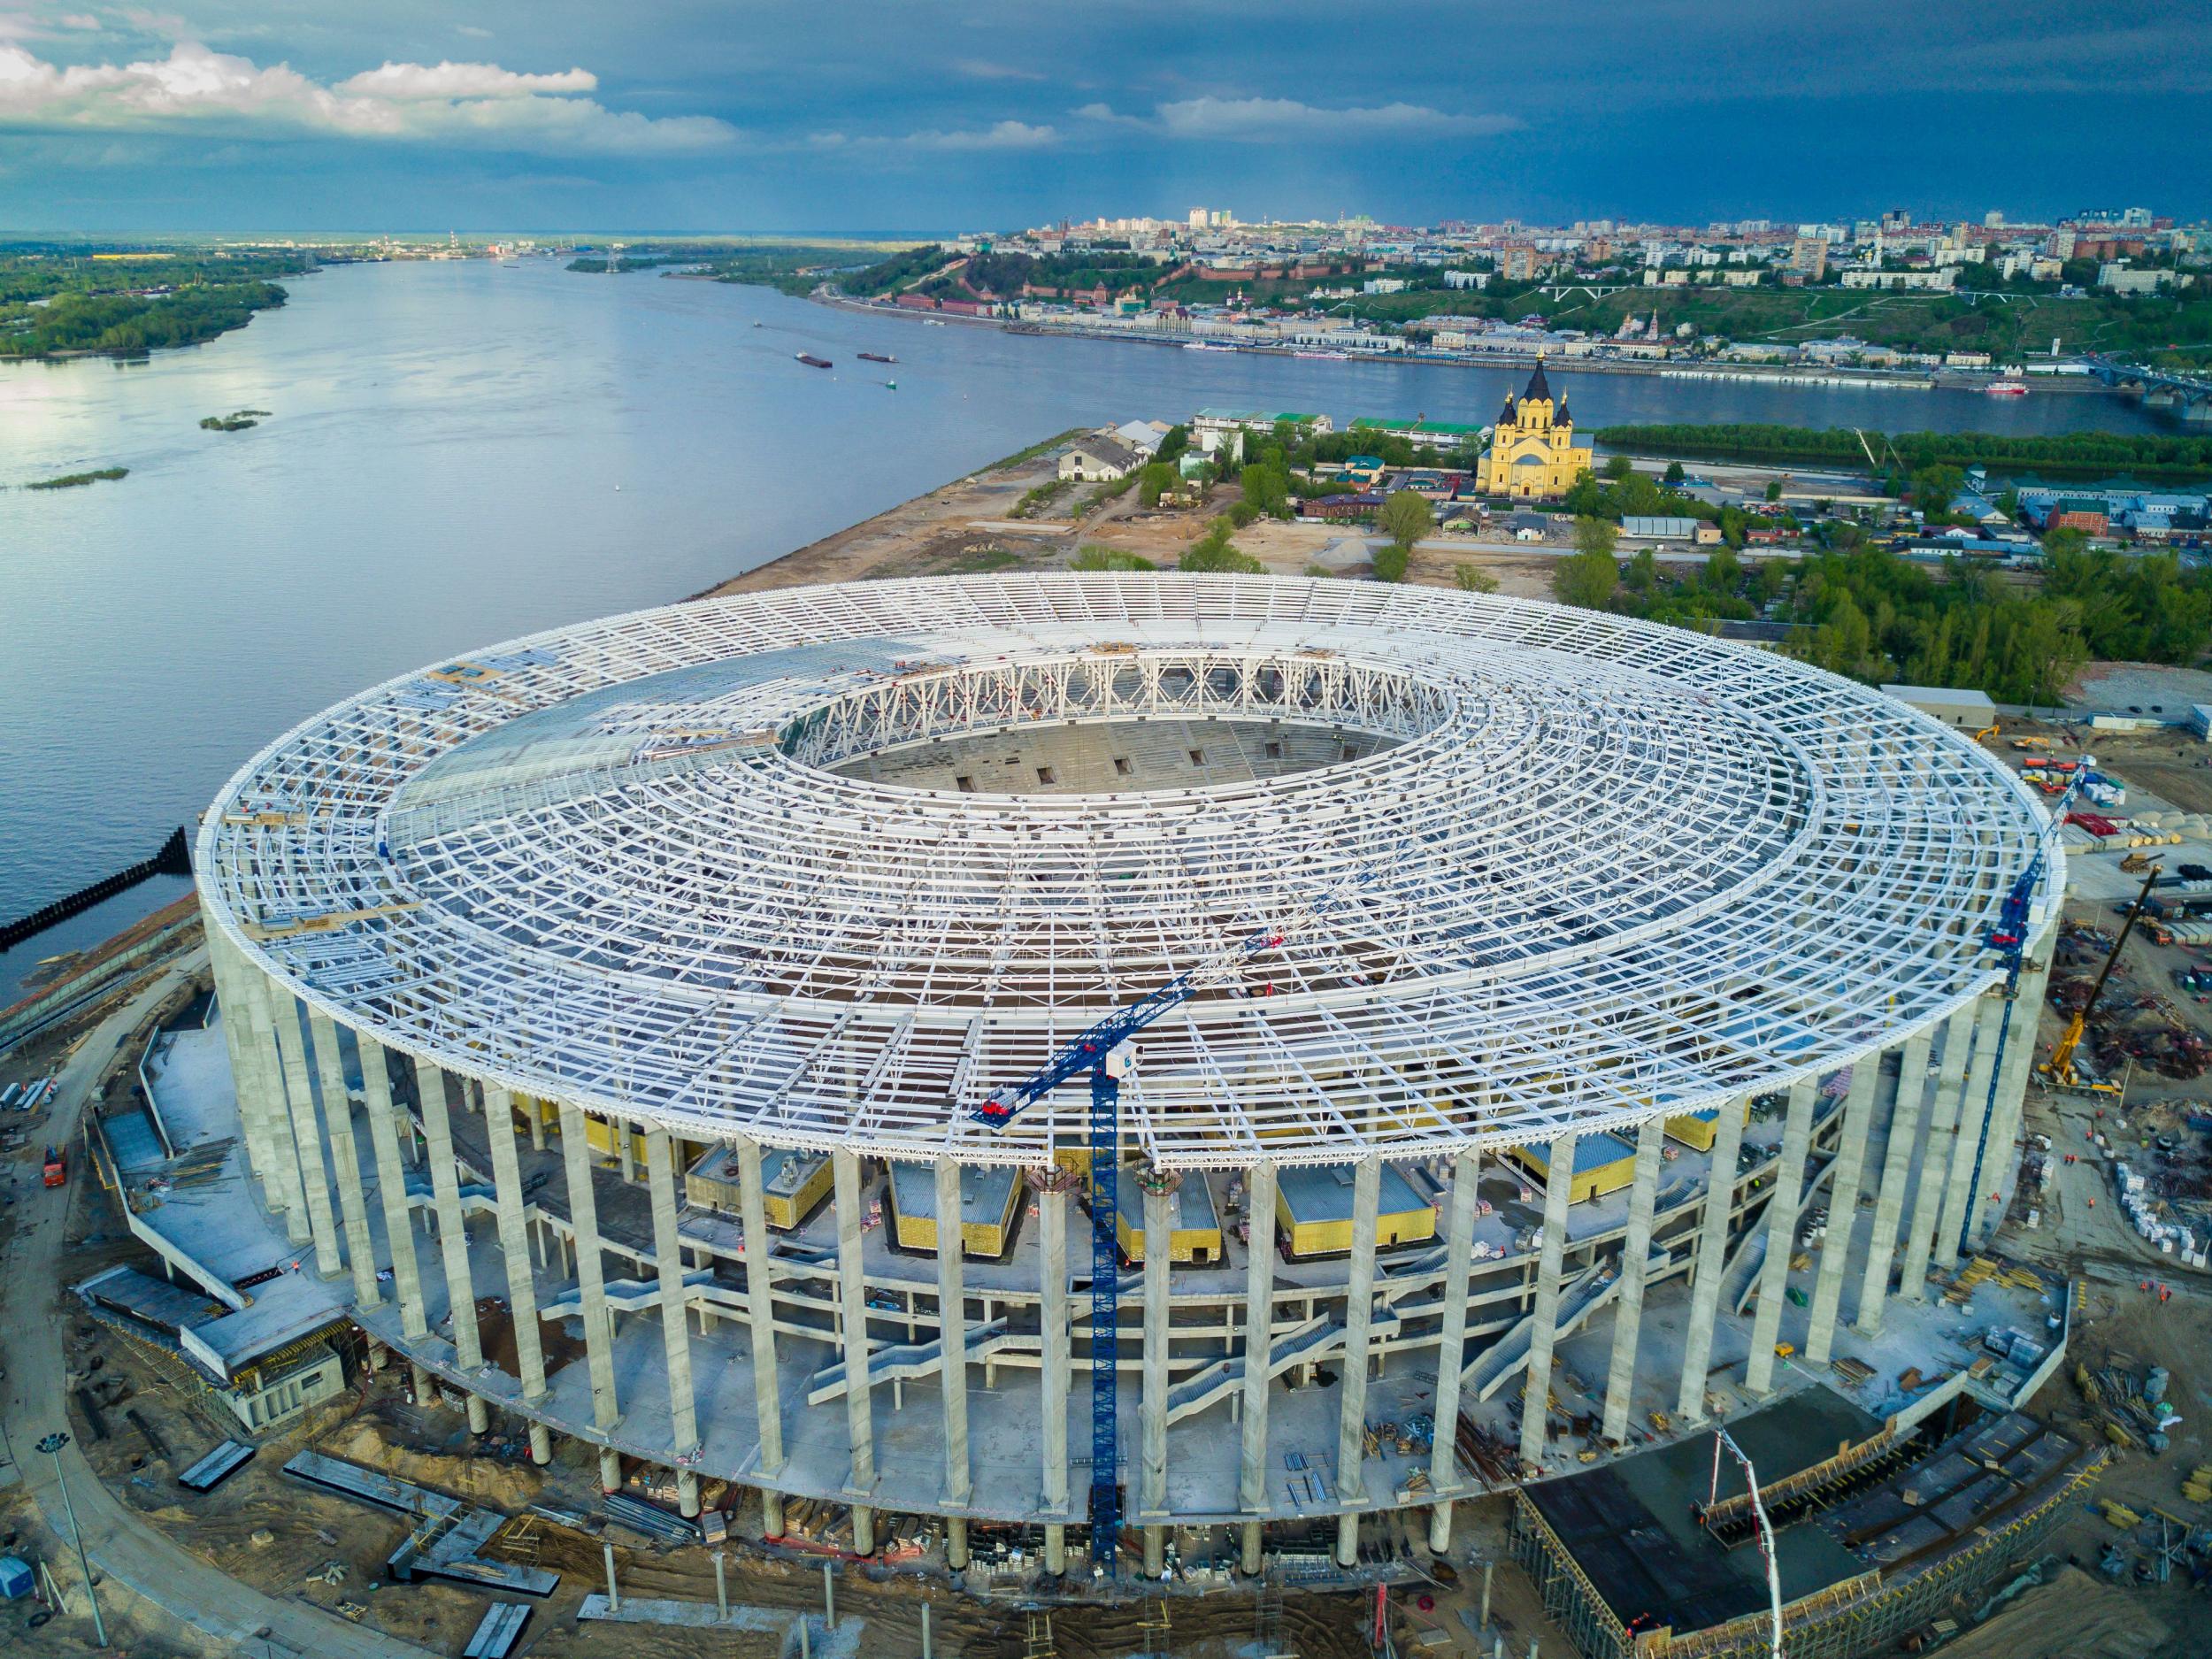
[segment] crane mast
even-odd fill
[[[1120,1259],[1118,1233],[1119,1082],[1133,1062],[1132,1038],[1202,991],[1227,985],[1248,963],[1282,946],[1292,932],[1315,923],[1349,896],[1349,887],[1314,902],[1297,905],[1284,920],[1231,942],[1132,1005],[1096,1021],[1030,1077],[992,1091],[968,1115],[995,1132],[1060,1086],[1087,1073],[1090,1093],[1086,1130],[1090,1161],[1092,1405],[1091,1550],[1094,1561],[1113,1570],[1120,1521],[1117,1371]]]

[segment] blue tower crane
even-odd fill
[[[1114,1569],[1120,1519],[1118,1467],[1118,1215],[1119,1084],[1131,1062],[1130,1039],[1201,992],[1230,982],[1246,964],[1283,945],[1291,930],[1288,925],[1263,928],[1225,948],[1131,1005],[1094,1023],[1028,1079],[996,1089],[969,1112],[972,1118],[995,1132],[1059,1086],[1088,1073],[1090,1095],[1087,1126],[1091,1179],[1092,1422],[1091,1548],[1094,1561]],[[1342,892],[1299,910],[1294,925],[1313,921],[1343,901]]]

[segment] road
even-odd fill
[[[273,1598],[231,1578],[176,1544],[114,1496],[98,1479],[73,1440],[58,1459],[89,1554],[103,1581],[122,1584],[178,1621],[250,1655],[327,1655],[335,1659],[424,1659],[426,1650],[351,1624],[303,1601]],[[19,1228],[7,1250],[0,1291],[0,1330],[7,1333],[8,1371],[0,1411],[0,1440],[40,1510],[53,1543],[49,1554],[74,1609],[81,1590],[53,1459],[35,1450],[39,1437],[65,1427],[63,1332],[67,1327],[58,1277],[69,1201],[77,1183],[91,1179],[73,1148],[71,1190],[58,1193],[37,1187],[18,1203]],[[56,1144],[73,1140],[98,1073],[129,1031],[206,959],[197,950],[105,1019],[78,1048],[61,1073],[49,1135]]]

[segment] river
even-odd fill
[[[56,492],[0,488],[0,918],[16,916],[152,852],[172,826],[190,823],[233,769],[296,720],[353,691],[444,655],[549,626],[681,598],[1072,425],[1179,418],[1208,404],[1485,422],[1521,372],[1204,353],[880,318],[825,308],[760,288],[473,261],[343,266],[290,281],[291,303],[212,343],[127,366],[97,360],[0,366],[0,485],[109,465],[130,467],[127,480]],[[1701,420],[2033,432],[2156,429],[2154,417],[2114,397],[1778,387],[1560,371],[1578,422]],[[180,879],[158,879],[0,956],[0,1005],[39,956],[88,945],[185,890]],[[250,407],[273,412],[250,432],[204,433],[199,419]],[[793,362],[802,349],[836,360],[829,373]],[[858,349],[896,353],[895,367],[856,362]]]

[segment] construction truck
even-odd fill
[[[42,1185],[48,1188],[61,1187],[65,1184],[67,1177],[65,1150],[50,1145],[45,1148],[42,1173]]]

